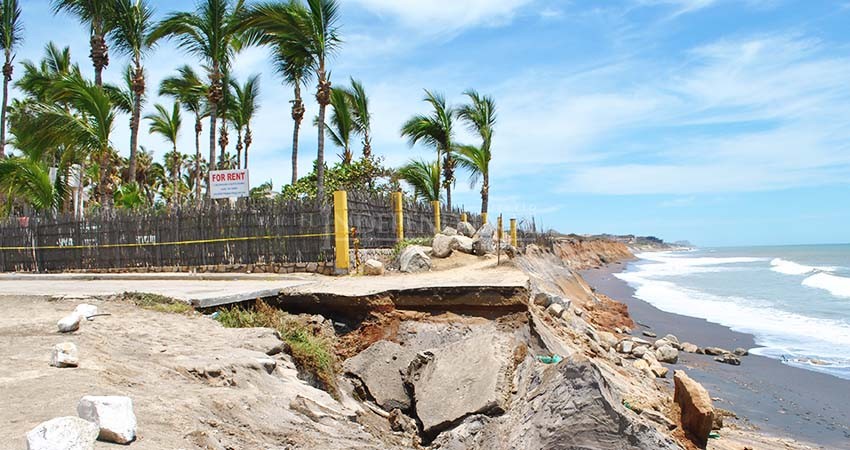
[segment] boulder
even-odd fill
[[[657,337],[657,334],[651,331],[643,331],[642,333],[644,336],[653,338]]]
[[[51,419],[38,425],[26,434],[27,450],[93,450],[99,431],[97,425],[88,421],[75,417],[69,416]]]
[[[443,229],[442,234],[448,236],[454,236],[458,235],[458,230],[449,226],[448,226]]]
[[[384,266],[381,262],[374,259],[369,259],[364,263],[363,270],[364,275],[371,276],[379,276],[384,274]]]
[[[457,228],[457,233],[463,236],[472,238],[475,234],[475,228],[468,222],[459,222]]]
[[[631,354],[636,358],[643,358],[649,349],[648,347],[644,346],[637,346],[632,349]]]
[[[457,236],[453,236],[450,245],[451,249],[454,250],[459,251],[463,253],[470,254],[474,254],[473,242],[472,238],[460,235],[455,235]]]
[[[121,396],[84,396],[77,405],[77,411],[80,418],[96,424],[99,428],[98,440],[122,444],[127,444],[135,440],[137,423],[133,408],[132,398]]]
[[[514,258],[518,253],[517,249],[510,244],[504,241],[500,243],[500,251],[509,258]]]
[[[429,271],[431,268],[431,260],[426,253],[424,247],[412,245],[402,250],[399,256],[399,266],[401,272],[411,273]]]
[[[710,397],[706,389],[700,384],[692,379],[683,371],[674,371],[674,400],[679,406],[681,410],[681,422],[685,431],[689,432],[692,439],[697,445],[703,446],[707,444],[709,433],[711,433],[714,416],[714,408]]]
[[[678,362],[678,351],[670,345],[666,344],[657,349],[655,353],[659,361],[667,363],[674,364]]]
[[[402,411],[398,409],[393,409],[388,418],[389,423],[392,430],[395,431],[410,435],[418,435],[418,429],[414,420],[408,416],[404,415]]]
[[[445,258],[451,255],[452,251],[451,245],[452,237],[442,234],[438,234],[433,238],[432,247],[432,255],[438,258]]]
[[[706,355],[716,356],[725,354],[730,352],[724,349],[716,347],[705,347],[703,350]]]
[[[344,371],[360,380],[367,391],[369,396],[374,399],[376,404],[387,411],[391,411],[396,408],[405,411],[411,408],[411,401],[404,386],[402,377],[407,371],[408,366],[415,356],[415,352],[395,343],[381,340],[377,342],[355,356],[346,360],[343,366]]]
[[[84,318],[88,319],[98,314],[98,307],[90,304],[80,304],[75,308],[74,313],[78,314]]]
[[[599,331],[597,334],[599,338],[599,342],[602,347],[606,349],[616,347],[618,340],[614,334],[606,331]]]
[[[496,231],[494,227],[489,224],[484,224],[475,234],[473,237],[473,248],[475,254],[481,256],[495,252],[494,239]]]
[[[482,332],[464,340],[430,351],[420,352],[409,366],[406,380],[415,398],[414,405],[416,415],[421,421],[423,434],[432,435],[450,427],[469,415],[478,414],[499,414],[504,413],[511,389],[513,350],[506,335],[494,332],[486,333]]]
[[[749,355],[748,354],[748,350],[744,348],[736,348],[733,352],[735,355],[740,357]]]
[[[617,350],[621,353],[626,354],[631,354],[634,348],[634,344],[632,341],[628,340],[623,340],[619,342]]]
[[[62,333],[67,333],[76,331],[79,329],[82,318],[83,317],[76,313],[73,313],[69,315],[64,317],[57,322],[58,331]]]
[[[671,334],[666,334],[662,339],[675,344],[679,344],[679,340],[676,336]]]
[[[552,303],[547,307],[546,311],[551,315],[554,317],[558,318],[562,317],[563,313],[564,313],[565,309],[561,304],[557,303]]]
[[[699,349],[699,347],[694,344],[687,342],[685,342],[680,345],[681,347],[680,351],[681,350],[688,353],[697,353]]]
[[[534,304],[545,308],[549,306],[552,302],[552,298],[549,294],[542,292],[536,292],[533,296],[532,300]]]
[[[633,364],[634,368],[635,368],[645,373],[649,373],[650,371],[650,366],[648,362],[646,360],[642,359],[637,359]]]
[[[650,369],[655,376],[655,377],[660,378],[664,378],[668,375],[669,369],[660,365],[654,365],[656,366],[651,366]]]
[[[714,358],[715,361],[723,363],[737,366],[741,364],[740,358],[735,355],[731,353],[726,353]]]
[[[54,367],[64,368],[67,367],[77,367],[79,363],[78,352],[77,346],[69,341],[54,345],[51,354],[50,365]]]

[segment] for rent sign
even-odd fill
[[[248,197],[250,188],[248,172],[247,168],[246,169],[230,170],[210,171],[210,177],[211,197],[215,199],[223,198],[244,197]]]

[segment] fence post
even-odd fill
[[[349,241],[349,225],[348,216],[347,191],[334,191],[334,216],[335,238],[335,257],[336,271],[338,274],[343,273],[347,274],[350,268]]]
[[[404,228],[403,205],[403,192],[394,192],[393,195],[394,206],[396,221],[396,226],[397,242],[402,242],[404,239]]]
[[[518,243],[517,238],[517,219],[511,217],[510,222],[510,231],[511,245],[516,248]]]
[[[486,212],[482,212],[481,216],[482,220],[482,226],[488,223],[488,213]]]
[[[498,217],[497,222],[497,237],[498,241],[502,241],[503,239],[503,223],[502,216],[501,213]]]
[[[460,217],[461,222],[467,222],[468,217],[466,212],[463,212],[461,215],[461,219]]]
[[[435,235],[442,231],[440,213],[440,207],[441,209],[440,201],[431,201],[434,217]]]

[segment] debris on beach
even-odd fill
[[[98,439],[102,441],[124,444],[128,444],[136,439],[136,429],[137,423],[133,408],[132,398],[123,396],[84,396],[77,405],[77,410],[79,417],[95,424],[99,427]]]
[[[50,365],[59,368],[76,367],[79,365],[78,350],[76,344],[69,342],[63,342],[54,346],[51,353]]]
[[[27,450],[53,450],[62,449],[89,450],[93,449],[99,431],[96,424],[76,417],[68,416],[55,418],[41,423],[26,434]]]

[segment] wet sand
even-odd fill
[[[690,376],[702,383],[716,400],[714,406],[733,411],[758,429],[769,433],[789,437],[831,449],[850,449],[850,381],[819,373],[785,365],[777,360],[755,355],[743,357],[741,366],[733,366],[716,362],[709,356],[681,352],[678,364],[670,365],[671,369],[687,371]],[[668,333],[676,335],[681,342],[690,342],[702,347],[713,346],[732,350],[738,347],[750,349],[755,347],[753,336],[733,331],[729,328],[700,319],[664,312],[633,296],[635,290],[612,274],[625,270],[627,262],[585,271],[581,275],[599,292],[626,304],[634,321],[640,324],[632,334],[639,337],[642,331],[650,329],[660,337]],[[668,378],[667,382],[672,388],[672,380]]]

